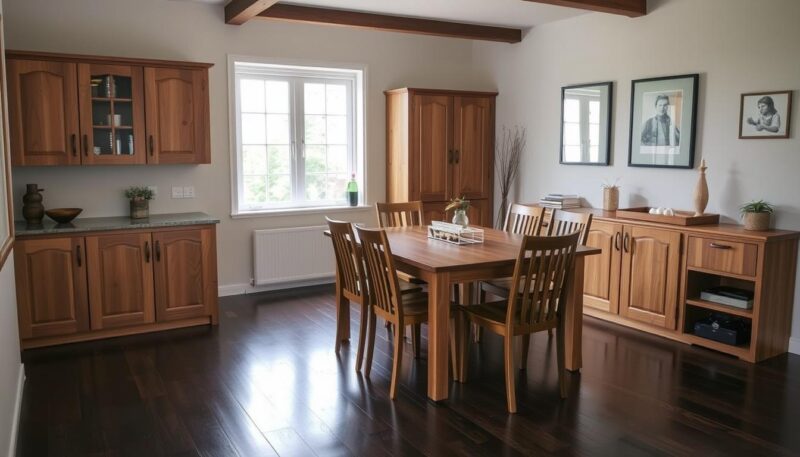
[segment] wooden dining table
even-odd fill
[[[427,226],[385,228],[396,269],[428,283],[428,397],[435,402],[447,399],[449,387],[448,352],[450,337],[450,309],[452,285],[512,276],[523,236],[484,227],[484,242],[474,244],[458,245],[439,240],[427,238]],[[586,256],[599,254],[601,249],[579,246],[576,253],[572,274],[568,275],[567,283],[566,330],[565,339],[566,369],[577,372],[581,368],[584,262]],[[465,287],[462,302],[470,303],[470,287]]]

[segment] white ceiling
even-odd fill
[[[526,28],[579,15],[586,12],[577,9],[541,4],[520,0],[291,0],[286,3],[387,14],[435,19],[449,21]],[[205,3],[225,4],[229,0],[188,0]]]

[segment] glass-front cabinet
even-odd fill
[[[141,67],[93,64],[78,64],[78,71],[80,106],[81,144],[82,164],[146,164],[143,82],[143,71]]]

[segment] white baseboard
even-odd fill
[[[20,417],[22,396],[25,378],[24,369],[24,365],[20,363],[16,394],[12,425],[10,432],[9,441],[8,456],[11,457],[16,455],[17,438]]]
[[[278,290],[325,284],[330,284],[335,282],[335,277],[331,276],[332,277],[318,278],[310,280],[287,282],[289,283],[279,283],[260,286],[254,286],[250,284],[239,284],[223,285],[218,287],[218,295],[221,297],[239,295]]]
[[[800,355],[800,337],[792,337],[791,339],[790,337],[789,348],[789,352],[795,354]]]

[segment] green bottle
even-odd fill
[[[348,181],[346,192],[348,196],[350,205],[353,207],[358,206],[358,186],[355,177],[355,173],[353,173],[349,182]]]

